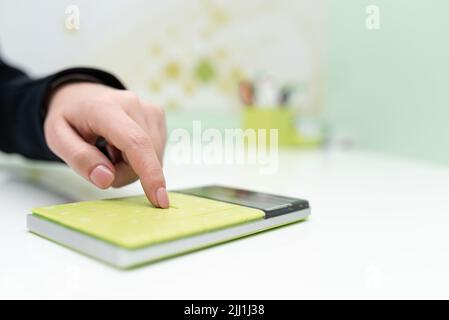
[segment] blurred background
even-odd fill
[[[117,75],[126,85],[145,98],[166,108],[169,128],[191,128],[193,120],[202,120],[204,126],[222,129],[240,127],[280,128],[281,145],[291,148],[321,148],[334,145],[351,146],[449,165],[449,131],[446,122],[449,117],[449,44],[446,39],[449,29],[449,2],[442,0],[344,0],[251,0],[241,1],[197,0],[193,1],[169,0],[101,0],[43,1],[0,0],[0,43],[2,55],[10,62],[23,67],[36,77],[71,66],[86,65],[104,69]],[[80,11],[80,29],[66,28],[67,5],[76,5]],[[373,13],[372,6],[377,8],[378,25],[373,30],[367,22]]]

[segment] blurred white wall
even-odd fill
[[[121,23],[117,23],[124,10],[123,5],[124,1],[107,1],[103,0],[89,1],[84,0],[75,2],[54,0],[35,1],[23,0],[0,0],[0,45],[2,49],[2,53],[16,63],[17,62],[35,74],[42,74],[75,64],[83,64],[91,62],[91,57],[112,37],[122,31]],[[81,16],[82,28],[76,32],[68,32],[65,27],[65,8],[72,3],[78,5],[81,9]],[[132,6],[126,5],[125,9]]]
[[[261,73],[271,74],[280,84],[287,81],[306,83],[310,86],[310,108],[317,108],[320,101],[325,10],[323,0],[267,0],[223,1],[201,0],[193,1],[171,0],[163,1],[149,0],[75,0],[71,1],[51,0],[30,1],[26,0],[0,0],[0,43],[2,54],[12,62],[24,67],[35,75],[40,75],[73,65],[91,65],[112,71],[125,81],[128,86],[157,103],[176,109],[221,109],[234,108],[238,105],[236,85],[241,78],[255,76]],[[77,31],[68,31],[65,27],[65,8],[71,4],[77,5],[80,10],[81,29]],[[200,72],[214,75],[206,81],[198,77]]]

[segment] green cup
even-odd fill
[[[243,110],[242,121],[242,129],[255,129],[253,130],[263,129],[267,130],[266,136],[269,137],[269,129],[278,129],[278,145],[284,147],[301,146],[308,147],[317,146],[321,143],[321,139],[315,138],[307,138],[303,136],[298,132],[296,124],[299,116],[298,112],[287,107],[278,106],[269,108],[266,107],[262,108],[255,106],[248,106]]]

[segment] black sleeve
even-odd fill
[[[46,77],[38,79],[31,79],[22,71],[5,63],[0,57],[0,150],[7,153],[17,153],[32,159],[45,160],[59,160],[48,148],[45,140],[43,128],[47,98],[55,83],[61,83],[60,79],[70,78],[70,75],[84,75],[95,78],[101,83],[119,89],[124,89],[123,85],[117,78],[110,74],[100,70],[88,68],[76,68],[68,69]]]

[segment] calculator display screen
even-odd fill
[[[258,192],[221,186],[205,186],[196,188],[180,190],[178,192],[231,203],[244,206],[260,209],[266,212],[266,217],[275,216],[307,208],[310,206],[306,200]]]

